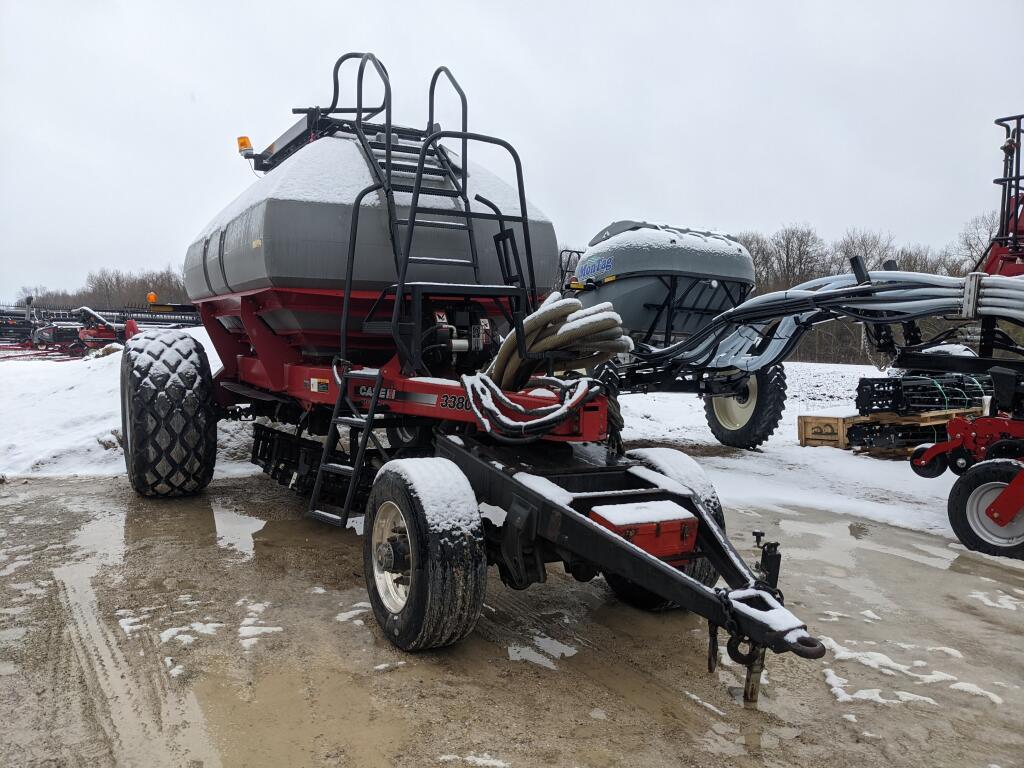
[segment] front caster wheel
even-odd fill
[[[459,641],[472,631],[480,614],[485,593],[487,562],[477,500],[467,479],[453,462],[440,457],[397,459],[386,463],[377,474],[367,503],[363,547],[365,581],[376,620],[389,641],[402,650],[411,651],[442,647]]]
[[[1024,511],[1020,511],[1007,525],[1001,526],[987,516],[986,511],[991,504],[1024,468],[1024,463],[1009,459],[998,459],[979,463],[969,468],[956,482],[948,499],[948,516],[953,531],[964,545],[969,549],[988,554],[1024,559]]]
[[[938,477],[944,473],[948,466],[948,461],[945,454],[939,454],[934,457],[924,465],[919,465],[918,460],[928,451],[930,446],[922,446],[916,447],[911,456],[911,467],[915,474],[924,478],[934,478]]]

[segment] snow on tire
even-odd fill
[[[122,434],[127,472],[133,489],[145,496],[180,496],[196,493],[208,485],[214,472],[217,448],[217,412],[209,363],[203,346],[189,334],[175,330],[149,330],[132,337],[125,345],[121,367]]]
[[[364,525],[364,571],[370,600],[377,622],[390,642],[402,650],[411,651],[442,647],[459,641],[473,630],[481,612],[486,587],[487,561],[478,504],[469,481],[452,461],[437,457],[389,460],[377,473],[367,504]]]
[[[742,395],[733,397],[706,397],[704,401],[705,413],[708,425],[717,440],[725,446],[746,449],[753,449],[766,442],[778,427],[785,407],[786,395],[786,375],[783,366],[779,364],[758,371],[750,377]]]
[[[678,450],[667,448],[646,448],[627,451],[626,456],[637,461],[673,482],[686,487],[712,516],[724,535],[725,521],[722,506],[713,485],[700,466],[688,455]],[[635,607],[650,611],[660,611],[678,608],[675,604],[615,574],[606,573],[605,578],[611,588],[620,599]],[[718,572],[705,557],[693,561],[680,569],[689,576],[710,587],[714,586],[718,579]]]

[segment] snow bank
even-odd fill
[[[786,410],[778,430],[760,450],[752,452],[722,448],[706,424],[702,400],[689,393],[634,394],[621,396],[625,425],[623,436],[627,441],[654,441],[678,446],[692,453],[713,482],[725,507],[750,511],[767,508],[781,508],[798,515],[801,508],[821,509],[954,538],[946,513],[947,498],[955,478],[950,472],[937,479],[923,479],[914,474],[906,461],[882,460],[826,447],[800,447],[797,440],[796,418],[802,414],[828,412],[855,414],[854,396],[860,377],[881,375],[871,366],[789,363],[785,365],[789,388]]]
[[[121,353],[96,358],[62,362],[44,360],[4,361],[0,364],[0,387],[4,403],[0,451],[0,473],[11,475],[118,475],[125,472],[123,451],[121,447],[120,382]],[[251,428],[241,423],[222,422],[219,426],[218,475],[247,473],[256,470],[246,461]],[[194,328],[187,331],[203,344],[214,372],[220,369],[221,363],[204,329]]]

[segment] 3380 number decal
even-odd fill
[[[466,410],[470,410],[470,405],[466,395],[461,395],[457,396],[444,394],[440,396],[440,407],[448,409]]]

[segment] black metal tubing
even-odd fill
[[[351,287],[354,274],[354,265],[356,258],[356,249],[358,229],[359,212],[361,207],[362,201],[366,195],[384,187],[380,181],[363,189],[354,200],[350,228],[348,254],[348,260],[346,268],[345,293],[344,291],[340,331],[341,335],[339,355],[342,361],[347,361],[347,337],[349,322]]]
[[[468,134],[468,104],[465,92],[447,67],[441,66],[434,72],[430,83],[429,92],[428,119],[425,133],[429,135],[434,129],[435,101],[435,89],[439,78],[443,73],[458,95],[461,103],[461,130],[462,134]],[[467,171],[468,161],[467,157],[468,139],[464,136],[461,143],[462,150],[461,165],[461,171],[462,191],[466,189],[468,173]]]
[[[1024,114],[995,119],[995,124],[1003,128],[1005,139],[1003,146],[1004,158],[1002,177],[994,179],[994,183],[1001,186],[1000,215],[999,231],[994,241],[1014,246],[1018,245],[1021,209],[1021,184],[1024,179],[1021,162],[1021,143],[1024,136],[1022,129],[1024,122]]]
[[[437,455],[452,460],[468,478],[479,501],[496,505],[518,516],[517,536],[525,536],[524,545],[536,546],[530,535],[562,552],[571,554],[604,571],[615,573],[656,594],[698,614],[735,635],[780,653],[790,651],[808,658],[820,658],[826,651],[818,640],[789,643],[768,624],[729,607],[728,599],[590,519],[585,510],[597,503],[623,499],[622,489],[632,489],[638,495],[672,500],[698,518],[698,546],[732,590],[758,587],[757,579],[707,511],[689,497],[648,484],[628,471],[635,463],[627,461],[603,467],[569,462],[557,473],[544,473],[547,479],[577,486],[573,491],[607,491],[606,497],[579,497],[576,509],[561,503],[516,480],[488,459],[488,446],[463,435],[458,442],[439,434],[435,444]]]
[[[536,283],[534,271],[527,209],[524,188],[522,164],[518,154],[511,144],[499,138],[465,131],[442,130],[433,133],[424,140],[417,163],[417,177],[413,188],[409,224],[406,229],[405,238],[404,255],[399,274],[399,287],[404,286],[408,264],[408,256],[410,252],[415,228],[415,218],[413,214],[418,208],[422,184],[422,174],[428,149],[444,138],[456,138],[492,144],[504,148],[511,156],[515,164],[520,208],[520,217],[523,228],[525,254],[529,279],[529,290],[536,294]],[[396,306],[393,316],[393,322],[398,323],[398,307]],[[466,214],[470,218],[475,215],[470,209]]]

